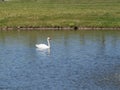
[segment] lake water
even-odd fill
[[[104,31],[56,31],[52,30],[54,31],[0,31],[0,90],[120,90],[120,31],[108,31],[110,30]],[[48,36],[51,37],[51,49],[42,51],[36,48],[35,45],[37,43],[47,43],[46,39]]]

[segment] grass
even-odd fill
[[[4,26],[13,27],[19,27],[17,26],[26,27],[31,27],[29,26],[36,27],[53,27],[57,26],[68,27],[72,26],[85,27],[120,27],[120,1],[118,0],[105,0],[107,1],[101,0],[92,0],[90,3],[89,0],[65,0],[39,0],[33,1],[35,0],[24,1],[26,0],[21,1],[13,0],[15,1],[4,2],[0,2],[0,27],[6,27]]]

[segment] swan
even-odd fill
[[[44,44],[36,44],[35,46],[40,49],[49,49],[50,47],[50,40],[51,40],[49,36],[47,39],[48,45]]]

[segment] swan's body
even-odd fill
[[[46,49],[50,48],[50,47],[44,44],[36,44],[36,47],[42,49]]]
[[[47,39],[48,45],[44,44],[36,44],[35,46],[40,49],[49,49],[50,47],[50,38],[48,37]]]

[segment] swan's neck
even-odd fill
[[[49,39],[47,39],[48,45],[49,49],[50,47],[50,43]]]

